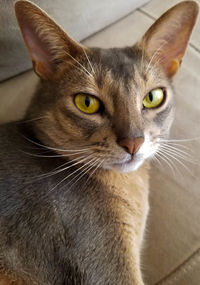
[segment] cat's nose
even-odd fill
[[[144,142],[144,137],[137,137],[135,138],[128,138],[122,139],[119,143],[119,145],[125,149],[126,151],[132,155],[136,153]]]

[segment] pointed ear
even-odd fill
[[[178,70],[180,65],[188,43],[192,30],[196,21],[197,16],[198,12],[198,6],[196,2],[190,1],[186,1],[180,3],[173,7],[161,16],[149,29],[145,34],[139,44],[140,47],[143,48],[151,59],[152,62],[158,62],[161,66],[166,74],[169,78],[173,76]]]
[[[83,47],[70,38],[47,14],[34,4],[28,1],[24,0],[20,0],[15,3],[15,10],[17,19],[25,42],[29,53],[32,60],[34,69],[37,74],[43,79],[48,80],[54,80],[58,78],[63,68],[67,61],[72,61],[72,58],[75,58],[79,54],[83,52]]]

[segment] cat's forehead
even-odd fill
[[[92,50],[93,54],[92,53],[91,59],[95,72],[93,75],[98,88],[100,89],[104,88],[109,88],[115,91],[123,92],[127,95],[136,91],[144,92],[148,89],[167,85],[168,81],[161,70],[152,63],[150,58],[144,54],[143,54],[141,50],[136,47],[128,47],[126,48],[95,49]]]
[[[138,64],[140,55],[140,52],[135,49],[131,47],[126,47],[128,48],[121,48],[99,49],[92,49],[94,61],[94,64],[98,64],[101,69],[105,71],[110,71],[116,79],[121,78],[129,78],[133,77],[134,71]]]

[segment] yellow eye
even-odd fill
[[[75,97],[75,104],[78,109],[85,113],[89,114],[93,114],[97,112],[100,108],[100,101],[95,97],[90,95],[82,94],[77,94]]]
[[[155,89],[149,92],[147,96],[144,98],[143,102],[143,106],[146,108],[155,108],[159,106],[163,101],[165,96],[164,95],[164,91],[160,88],[156,88],[158,89]]]

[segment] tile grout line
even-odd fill
[[[108,28],[109,28],[118,23],[122,21],[128,17],[134,14],[136,11],[141,12],[143,11],[139,10],[142,8],[137,7],[126,14],[118,18],[109,24],[100,29],[88,36],[84,38],[79,41],[80,42],[84,44],[84,40],[85,41],[91,38],[101,32],[103,32]],[[145,3],[143,6],[146,5]]]
[[[144,8],[139,8],[138,11],[139,11],[146,16],[155,21],[156,19],[156,18],[144,10],[142,9]]]
[[[189,43],[189,46],[195,50],[196,52],[200,53],[200,49],[193,44],[191,43]]]
[[[186,272],[186,274],[190,272],[200,261],[200,248],[197,248],[193,253],[180,264],[173,270],[164,277],[153,285],[173,285],[174,283],[174,281],[178,281]]]

